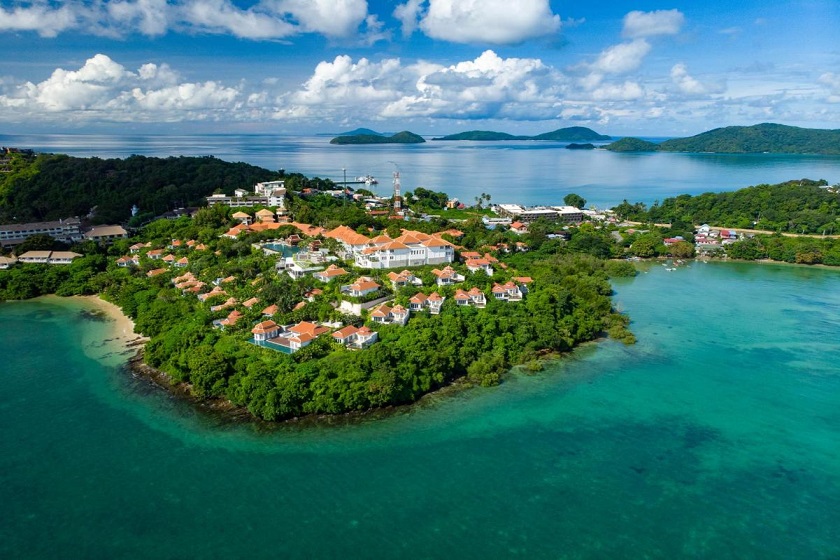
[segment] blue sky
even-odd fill
[[[816,128],[840,128],[840,0],[645,1],[467,0],[161,0],[1,1],[0,6],[0,123],[4,132],[297,133],[331,132],[364,126],[384,131],[411,130],[425,135],[480,129],[532,134],[567,126],[586,126],[611,135],[678,136],[694,134],[719,126],[772,122]]]

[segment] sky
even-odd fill
[[[405,130],[431,135],[483,129],[530,135],[569,126],[585,126],[609,135],[688,136],[721,126],[775,122],[794,126],[840,129],[840,0],[571,1],[551,0],[155,0],[0,1],[0,129],[4,133],[246,133],[301,134],[330,133],[364,127],[390,132]]]

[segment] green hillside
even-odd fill
[[[770,123],[765,123],[752,126],[736,126],[714,129],[692,137],[665,141],[658,145],[659,151],[678,152],[751,153],[772,153],[840,155],[840,130],[809,129]]]
[[[94,221],[100,223],[118,223],[129,219],[132,205],[137,205],[142,213],[159,214],[177,207],[204,205],[204,198],[218,190],[231,195],[236,187],[249,189],[258,182],[277,179],[278,173],[244,163],[231,163],[212,157],[177,157],[161,158],[134,156],[124,159],[78,158],[64,155],[40,154],[29,158],[21,158],[15,162],[15,171],[0,176],[0,223],[50,220],[85,215],[96,207]]]
[[[658,145],[654,143],[631,137],[627,137],[616,141],[604,147],[607,150],[617,152],[652,152],[658,150]]]
[[[599,134],[591,129],[584,127],[566,127],[531,137],[532,140],[545,140],[567,142],[586,142],[611,140],[610,136]]]
[[[433,140],[499,141],[516,140],[534,140],[568,142],[586,142],[610,140],[611,137],[599,134],[591,129],[584,127],[566,127],[534,136],[512,135],[507,133],[494,131],[468,131],[437,138],[433,138]]]
[[[476,130],[472,131],[468,131],[437,138],[433,138],[433,140],[475,141],[499,141],[523,139],[530,139],[530,137],[516,136],[507,133],[492,131],[487,131]]]
[[[347,144],[351,145],[362,144],[395,144],[393,143],[403,144],[424,143],[425,139],[418,135],[408,131],[403,131],[390,136],[381,136],[373,134],[361,134],[346,136],[339,136],[334,138],[329,142],[332,144]]]

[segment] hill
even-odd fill
[[[822,154],[829,155],[840,155],[840,130],[809,129],[770,123],[764,123],[752,126],[733,126],[711,130],[692,137],[668,140],[659,144],[658,150],[672,152],[752,153]]]
[[[638,221],[657,223],[687,223],[689,227],[697,224],[708,223],[723,227],[750,228],[774,231],[817,234],[825,232],[836,232],[840,213],[840,196],[822,180],[800,179],[772,185],[762,184],[731,192],[709,193],[693,196],[686,194],[665,199],[660,203],[648,208],[641,204],[631,205],[625,201],[614,209],[620,216]]]
[[[383,136],[387,135],[384,133],[378,132],[371,129],[365,128],[358,128],[350,131],[339,133],[335,136],[347,136],[364,135]]]
[[[40,154],[20,161],[15,172],[0,175],[0,223],[55,220],[72,216],[84,216],[95,207],[94,223],[120,223],[130,218],[132,205],[137,205],[142,213],[157,215],[177,207],[204,205],[204,198],[219,190],[231,195],[236,188],[250,188],[257,182],[277,179],[278,173],[244,163],[231,163],[212,157],[174,157],[162,158],[135,156],[123,159],[77,158],[64,155]]]
[[[462,140],[473,141],[496,141],[530,139],[530,137],[516,136],[502,132],[474,130],[476,131],[468,131],[437,138],[433,138],[433,140],[454,140],[458,141]]]
[[[468,131],[437,138],[433,138],[433,140],[453,140],[486,141],[529,140],[534,140],[568,142],[586,142],[610,140],[611,137],[599,134],[591,129],[584,127],[567,127],[534,136],[517,136],[506,133],[493,131]]]
[[[389,144],[398,143],[403,144],[424,143],[425,139],[418,135],[408,131],[403,131],[390,136],[381,136],[373,134],[360,134],[349,136],[339,136],[334,138],[329,142],[332,144]]]
[[[570,143],[564,148],[571,150],[593,150],[597,147],[590,143]]]
[[[532,140],[545,140],[567,142],[586,142],[611,140],[610,136],[599,134],[591,129],[584,127],[566,127],[531,137]]]
[[[617,152],[652,152],[658,150],[658,145],[654,143],[631,137],[626,137],[612,143],[604,147],[607,150]]]

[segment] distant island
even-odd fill
[[[567,127],[534,136],[513,135],[502,132],[476,130],[463,132],[432,139],[437,141],[444,140],[488,141],[529,140],[557,141],[562,142],[587,142],[612,140],[610,136],[600,134],[586,127]]]
[[[571,143],[566,146],[566,149],[573,150],[593,150],[597,147],[590,143]]]
[[[733,126],[714,129],[691,137],[671,139],[658,144],[634,138],[623,138],[604,147],[608,150],[619,152],[655,152],[730,153],[762,153],[840,155],[840,130],[816,129],[809,129],[770,123],[763,123],[751,126]]]
[[[418,135],[408,131],[403,131],[390,136],[382,136],[375,132],[371,134],[365,133],[335,137],[329,142],[332,144],[408,144],[425,143],[425,139]]]

